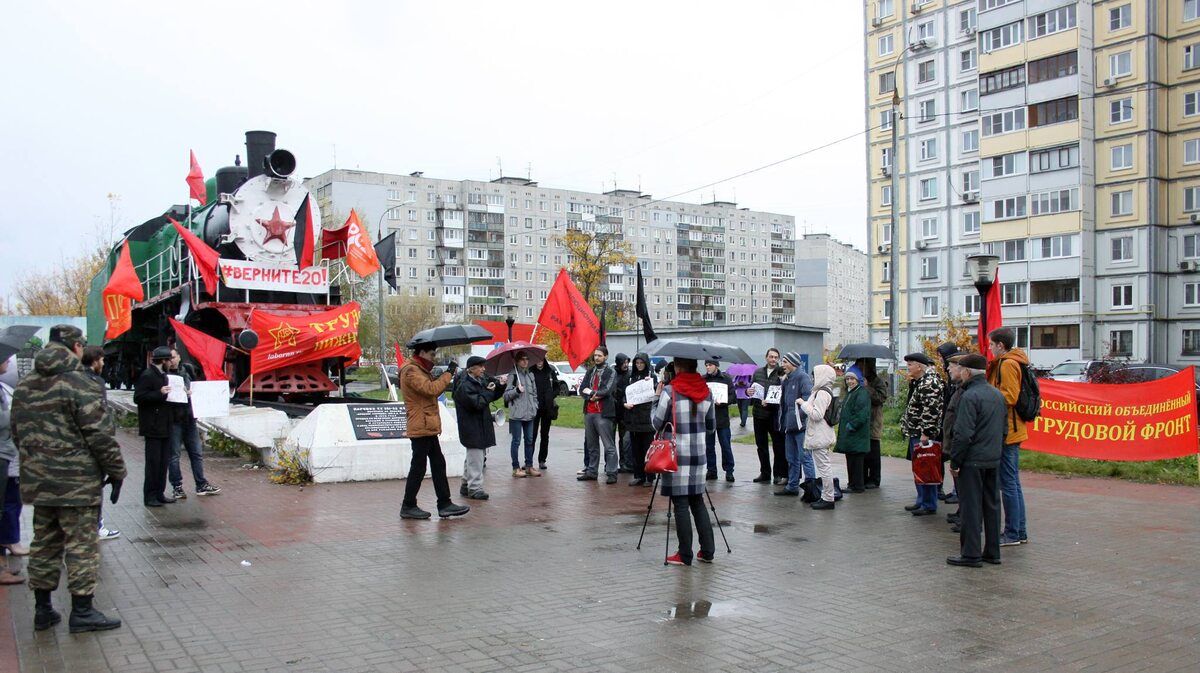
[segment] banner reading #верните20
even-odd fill
[[[1094,384],[1039,380],[1042,404],[1040,417],[1026,425],[1030,436],[1021,448],[1059,455],[1098,460],[1141,461],[1165,459],[1197,454],[1199,445],[1194,370],[1189,367],[1178,374],[1151,382],[1124,384]]]

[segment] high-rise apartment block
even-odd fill
[[[850,245],[839,241],[824,233],[805,234],[796,244],[796,321],[799,325],[829,328],[825,338],[825,347],[831,349],[841,345],[868,341],[867,272],[868,256]]]
[[[980,299],[966,274],[965,255],[980,251],[998,255],[1004,323],[1013,327],[1036,365],[1049,366],[1066,359],[1113,356],[1164,362],[1200,360],[1200,80],[1200,0],[937,0],[900,2],[881,0],[865,3],[868,82],[867,117],[872,126],[888,121],[893,85],[901,97],[900,156],[890,161],[890,130],[876,129],[870,133],[870,238],[873,336],[887,335],[888,246],[892,241],[887,170],[900,170],[900,224],[894,237],[901,253],[899,322],[901,349],[914,346],[917,336],[933,332],[942,312],[976,319]]]
[[[795,217],[740,208],[731,202],[715,201],[701,205],[657,200],[638,191],[617,189],[602,193],[546,188],[529,179],[506,177],[486,182],[334,169],[307,180],[307,185],[320,201],[325,228],[338,227],[354,208],[375,240],[381,219],[385,233],[396,232],[398,290],[405,295],[437,298],[447,321],[505,317],[504,305],[516,305],[514,318],[527,323],[536,319],[560,268],[570,265],[559,237],[572,229],[627,241],[642,270],[649,312],[655,326],[711,326],[750,323],[795,323]],[[632,306],[637,296],[634,266],[612,265],[601,292],[607,300]]]

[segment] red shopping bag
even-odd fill
[[[943,480],[943,468],[941,442],[931,441],[927,444],[916,444],[912,450],[912,470],[916,484],[941,484]]]

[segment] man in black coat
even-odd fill
[[[726,403],[714,403],[716,419],[715,431],[706,435],[706,481],[712,481],[717,479],[716,443],[720,442],[722,453],[722,465],[727,482],[734,482],[734,458],[731,446],[731,437],[729,413],[729,400],[735,396],[732,378],[721,371],[717,360],[707,360],[705,364],[706,368],[705,381],[709,383],[725,384],[727,392]]]
[[[496,444],[494,424],[490,404],[503,395],[504,387],[495,380],[484,375],[485,358],[472,355],[468,360],[464,374],[459,378],[453,394],[459,433],[459,440],[466,449],[466,453],[460,494],[474,500],[486,500],[490,497],[482,488],[483,469],[486,450]]]
[[[172,355],[169,347],[157,347],[152,354],[152,364],[142,371],[134,386],[134,400],[138,409],[139,434],[144,437],[146,454],[143,490],[143,502],[146,507],[156,507],[175,502],[175,499],[166,495],[167,473],[170,455],[170,433],[174,413],[167,401],[167,397],[171,390],[165,368]]]
[[[615,416],[614,420],[615,436],[615,441],[618,452],[618,473],[631,473],[633,469],[632,453],[630,449],[628,431],[624,417],[625,390],[630,382],[630,357],[623,353],[618,353],[614,359],[616,376],[613,393]]]
[[[777,429],[776,416],[779,404],[766,404],[763,399],[754,399],[753,404],[753,422],[758,455],[760,463],[760,475],[752,481],[756,483],[772,483],[772,467],[771,460],[773,452],[775,461],[774,479],[777,484],[784,484],[787,479],[787,465],[783,432]],[[772,347],[766,353],[766,365],[755,372],[752,378],[752,385],[757,384],[762,387],[764,395],[771,387],[782,386],[783,371],[779,364],[780,356],[779,350]]]
[[[555,402],[560,386],[558,374],[554,366],[544,360],[532,366],[530,370],[533,374],[538,401],[538,414],[534,420],[534,429],[535,439],[540,437],[540,445],[538,449],[538,470],[545,470],[548,456],[548,446],[550,429],[553,421],[557,418],[557,403]]]
[[[971,353],[952,357],[953,371],[961,386],[950,445],[950,471],[957,476],[960,504],[960,555],[946,558],[949,565],[979,567],[982,561],[994,564],[1000,564],[1000,511],[997,473],[1005,440],[1007,407],[1003,393],[987,383],[986,374],[987,361],[982,355]],[[980,550],[981,524],[985,543]]]

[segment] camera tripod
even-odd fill
[[[636,549],[640,550],[659,485],[661,474],[655,474],[655,479],[651,497],[641,531]],[[723,541],[727,548],[727,553],[733,552],[724,533],[723,528],[709,492],[705,484],[704,493],[707,498],[711,512],[719,530]],[[668,503],[665,545],[664,565],[668,565],[666,559],[669,555],[669,544],[671,528],[672,506],[672,499],[668,496]]]

